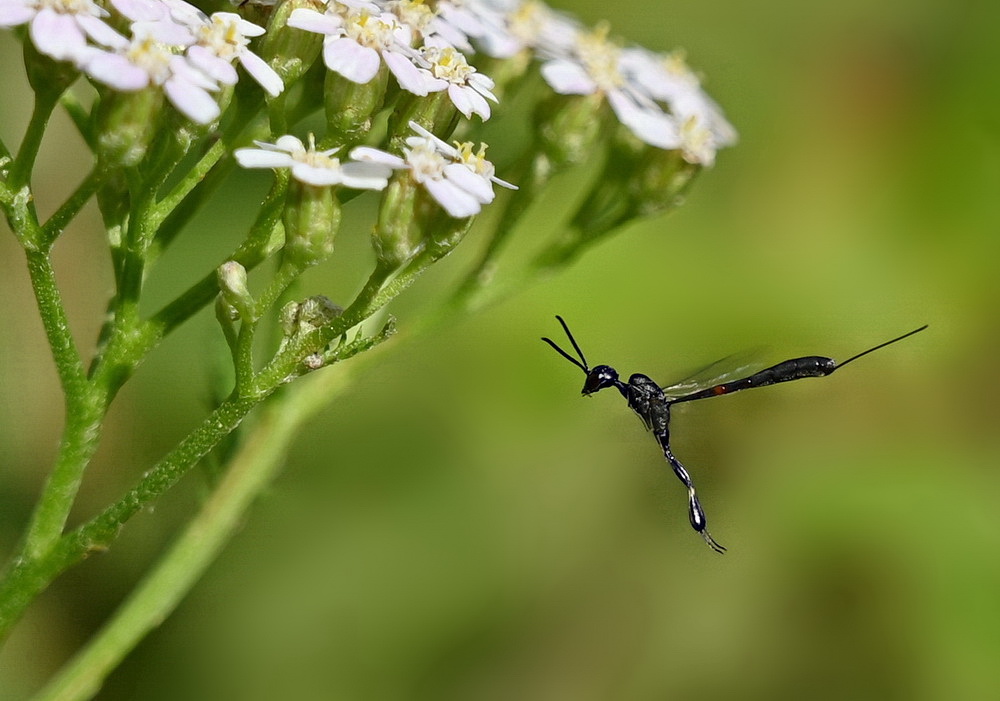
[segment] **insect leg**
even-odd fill
[[[656,438],[662,449],[665,457],[677,476],[688,489],[689,503],[689,518],[693,529],[701,535],[712,549],[721,554],[725,552],[726,548],[713,539],[707,528],[707,520],[703,509],[698,498],[692,481],[686,469],[682,464],[673,454],[666,434],[662,435],[657,434]]]

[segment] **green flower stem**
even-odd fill
[[[255,377],[248,391],[259,393],[287,382],[288,378],[303,374],[302,360],[309,354],[323,349],[331,342],[376,313],[415,281],[417,277],[440,257],[425,253],[420,254],[397,274],[391,266],[377,264],[362,290],[348,308],[328,325],[294,337]],[[331,355],[340,356],[336,349]]]
[[[254,378],[253,347],[257,329],[260,321],[301,273],[301,269],[285,261],[279,268],[269,285],[254,303],[253,319],[241,319],[236,349],[234,356],[237,388],[238,392],[245,392]]]
[[[214,269],[202,279],[128,334],[112,332],[104,351],[95,359],[90,372],[96,383],[107,388],[109,401],[142,360],[164,337],[206,305],[212,302],[218,291],[217,276]],[[228,260],[235,260],[249,270],[264,261],[270,251],[271,241],[281,222],[281,214],[287,186],[287,174],[280,174],[265,201],[247,238]]]
[[[103,681],[141,639],[169,615],[200,578],[232,536],[256,496],[270,483],[281,467],[290,445],[303,423],[349,386],[359,367],[356,361],[342,371],[320,373],[267,405],[213,493],[167,553],[130,595],[98,634],[60,672],[36,697],[34,701],[71,701],[88,699],[97,693]],[[366,350],[387,338],[381,335],[356,346],[355,352]],[[345,359],[355,353],[343,351],[337,359]]]
[[[40,238],[38,245],[42,250],[48,250],[70,221],[74,219],[83,207],[101,186],[105,176],[104,172],[94,168],[80,184],[74,192],[59,208],[42,227]]]
[[[32,114],[25,135],[13,164],[9,180],[12,189],[16,190],[28,183],[30,179],[45,130],[53,110],[58,102],[59,95],[54,92],[36,92]]]
[[[163,219],[157,230],[155,245],[160,249],[166,249],[177,237],[199,209],[218,189],[225,181],[233,170],[234,161],[224,159],[199,180],[191,186],[186,197],[172,209],[163,214]],[[163,199],[158,206],[162,207]]]
[[[12,158],[11,153],[2,138],[0,138],[0,168],[5,169]],[[5,188],[7,183],[0,181]]]
[[[145,277],[149,249],[156,231],[151,218],[154,205],[155,187],[145,183],[136,183],[131,189],[132,205],[121,247],[121,274],[118,280],[118,289],[114,300],[113,335],[117,329],[127,335],[132,334],[139,321],[139,302]]]
[[[61,534],[81,481],[83,471],[97,446],[104,409],[103,397],[87,380],[81,359],[69,329],[68,322],[48,255],[37,251],[26,251],[28,269],[40,314],[53,357],[65,399],[66,421],[54,469],[49,478],[34,512],[25,538],[24,557],[36,558],[49,549]]]
[[[70,91],[66,91],[60,97],[60,104],[76,127],[78,131],[92,152],[96,150],[96,144],[94,140],[92,130],[91,113],[89,109],[83,105],[79,98]]]
[[[0,582],[0,640],[2,640],[27,607],[58,575],[93,551],[106,549],[116,538],[123,524],[145,505],[159,497],[242,422],[251,409],[287,382],[288,377],[300,374],[301,356],[295,353],[295,344],[289,344],[289,349],[276,356],[268,366],[255,376],[247,394],[235,395],[226,400],[174,449],[155,465],[131,491],[96,517],[77,529],[59,538],[53,546],[35,559],[18,558]],[[371,315],[409,285],[432,261],[430,256],[418,257],[403,272],[386,284],[390,271],[376,270],[365,291],[343,316],[356,322],[338,319],[343,330],[332,332],[335,323],[317,330],[326,333],[313,335],[313,342],[322,338],[320,347]],[[350,346],[338,353],[339,359],[351,354]],[[361,350],[368,346],[360,342],[352,347]],[[379,338],[388,337],[389,328]]]
[[[262,394],[249,397],[232,397],[226,400],[190,434],[147,473],[123,498],[77,529],[64,535],[39,558],[16,560],[0,582],[0,640],[4,639],[29,604],[61,573],[93,552],[107,549],[117,537],[123,524],[144,506],[162,495],[205,455],[242,422],[247,415],[266,395]]]
[[[261,101],[254,99],[246,103],[240,102],[237,113],[227,126],[221,138],[217,140],[173,189],[157,203],[155,214],[158,246],[165,247],[172,241],[198,208],[224,181],[232,169],[234,161],[223,157],[237,145],[250,142],[256,139],[265,138],[268,134],[267,124],[256,111]]]
[[[271,479],[281,465],[289,444],[302,419],[302,412],[293,411],[297,403],[285,402],[269,408],[230,465],[228,470],[214,492],[164,557],[132,592],[100,633],[35,697],[37,701],[50,700],[90,699],[96,694],[105,678],[143,637],[169,615],[198,580],[230,538],[252,500]]]
[[[227,144],[222,140],[217,140],[174,188],[153,207],[149,213],[149,229],[156,231],[167,217],[192,191],[218,163],[227,151]]]

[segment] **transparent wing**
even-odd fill
[[[745,377],[765,368],[768,364],[760,358],[764,355],[763,348],[735,353],[722,358],[700,369],[683,379],[675,383],[660,388],[670,399],[686,395],[740,378]]]

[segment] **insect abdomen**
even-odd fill
[[[836,369],[836,363],[833,359],[820,356],[808,356],[784,361],[747,377],[732,382],[719,384],[683,397],[676,401],[688,401],[726,394],[745,389],[766,386],[777,383],[810,377],[820,377],[828,375]]]

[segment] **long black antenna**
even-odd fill
[[[836,368],[839,368],[855,360],[884,347],[895,343],[915,334],[928,328],[928,324],[927,324],[918,328],[893,339],[882,343],[855,355],[841,362],[837,363]]]
[[[589,374],[590,370],[584,354],[575,340],[562,316],[556,315],[556,319],[560,322],[573,347],[579,355],[582,362],[570,355],[549,338],[545,337],[541,339],[555,349],[558,353],[585,372]]]

